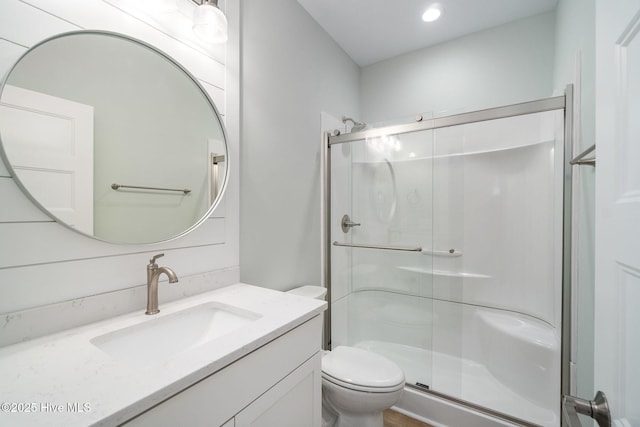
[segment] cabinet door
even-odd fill
[[[321,427],[321,354],[318,353],[303,364],[253,402],[235,417],[235,427]]]

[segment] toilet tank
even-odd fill
[[[327,292],[326,288],[319,286],[306,285],[308,286],[303,286],[294,288],[286,292],[288,293],[306,297],[315,299],[324,300]]]

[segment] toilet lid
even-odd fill
[[[387,358],[363,349],[344,346],[338,346],[322,358],[322,369],[323,375],[334,382],[348,387],[352,385],[359,389],[363,387],[368,388],[396,388],[400,385],[404,385],[405,379],[403,371],[394,363]]]

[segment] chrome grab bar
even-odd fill
[[[114,183],[111,186],[112,189],[117,190],[120,188],[144,189],[148,190],[167,191],[182,192],[186,194],[190,193],[192,191],[189,189],[174,189],[164,188],[150,187],[140,186],[122,185]]]
[[[378,245],[364,244],[360,244],[340,243],[334,240],[333,245],[335,246],[361,248],[375,249],[386,250],[407,251],[412,252],[421,252],[423,248],[419,247],[410,247],[390,246]]]
[[[406,247],[390,246],[367,244],[361,244],[341,243],[334,240],[333,245],[336,246],[373,249],[392,250],[404,251],[413,252],[422,252],[423,254],[435,256],[456,257],[462,256],[462,253],[454,249],[450,249],[446,251],[443,251],[424,249],[421,247]]]

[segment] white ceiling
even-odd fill
[[[519,19],[553,10],[556,6],[558,0],[297,0],[307,11],[334,39],[357,64],[364,66],[408,52],[436,44],[468,34]],[[436,1],[444,7],[444,15],[437,22],[427,23],[422,21],[421,16],[427,6]]]

